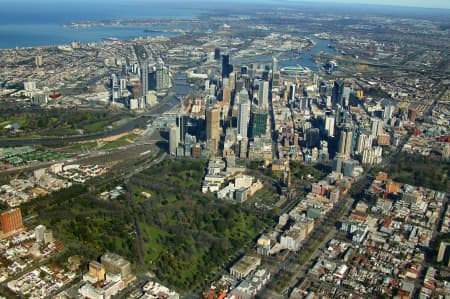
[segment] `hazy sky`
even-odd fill
[[[188,4],[190,2],[218,2],[222,3],[233,2],[244,3],[242,2],[253,3],[259,3],[263,2],[268,3],[294,3],[296,2],[301,3],[310,2],[315,3],[319,2],[328,3],[341,3],[364,4],[374,4],[381,5],[400,6],[434,8],[441,8],[450,9],[450,0],[192,0],[194,1],[186,0],[125,0],[125,2],[122,0],[41,0],[41,3],[48,3],[57,4],[61,6],[65,3],[75,3],[79,2],[98,3],[106,3],[119,2],[123,4],[129,1],[129,3],[156,3],[179,2]],[[0,0],[0,2],[11,3],[31,3],[35,4],[35,0]]]
[[[386,5],[405,6],[418,7],[435,8],[443,8],[450,9],[450,0],[368,0],[364,1],[358,0],[317,0],[313,2],[343,3],[347,3],[370,4]],[[293,2],[304,2],[301,0],[290,0]]]

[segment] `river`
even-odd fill
[[[148,118],[144,116],[142,116],[124,125],[109,131],[89,136],[77,136],[65,138],[57,138],[43,139],[37,138],[21,140],[0,140],[0,147],[5,147],[29,145],[33,145],[37,144],[49,146],[54,145],[60,145],[72,142],[94,140],[99,138],[103,138],[128,132],[137,127],[145,128]],[[301,65],[310,69],[315,72],[316,72],[320,69],[313,60],[312,57],[322,51],[332,55],[338,55],[339,53],[332,48],[329,47],[329,40],[313,39],[316,44],[311,50],[303,52],[301,55],[292,59],[285,59],[281,57],[280,65],[281,67]],[[194,89],[186,81],[186,76],[183,72],[174,79],[174,86],[177,96],[185,96]],[[237,60],[231,62],[235,64],[246,63],[271,63],[272,58],[269,54],[264,56],[260,56],[243,60]],[[169,110],[178,103],[178,99],[175,97],[153,109],[154,114],[159,114]]]
[[[320,52],[324,52],[333,55],[339,55],[340,53],[330,47],[331,41],[321,39],[313,38],[315,45],[314,47],[307,51],[303,51],[300,55],[294,54],[294,57],[290,57],[286,55],[278,57],[280,67],[296,66],[298,65],[309,68],[313,72],[319,72],[319,66],[314,62],[313,57]],[[271,55],[263,55],[259,56],[251,57],[247,58],[231,59],[233,64],[239,64],[262,63],[271,64],[273,56]]]

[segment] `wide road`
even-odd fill
[[[283,262],[279,263],[271,281],[257,297],[260,298],[286,298],[287,295],[298,282],[303,279],[308,269],[312,266],[312,262],[319,256],[321,250],[335,235],[337,231],[335,226],[337,221],[344,215],[351,211],[354,200],[350,196],[346,196],[340,200],[318,225],[316,225],[313,231],[303,243],[298,253],[294,252],[290,252],[288,258]],[[282,294],[279,294],[275,282],[281,279],[287,279],[281,283],[284,285]],[[302,254],[306,256],[305,260],[300,261],[299,259]],[[314,246],[310,245],[312,244],[317,244]],[[286,274],[290,275],[286,278]]]

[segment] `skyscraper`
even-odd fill
[[[275,88],[279,87],[280,85],[280,72],[276,72],[272,74],[272,87]]]
[[[36,67],[38,67],[42,66],[43,62],[43,60],[42,56],[36,56],[35,59],[35,63]]]
[[[229,56],[228,54],[226,55],[222,55],[222,78],[229,78],[229,74],[233,71],[233,67],[229,62]]]
[[[262,74],[262,79],[265,81],[269,81],[270,77],[269,78],[270,73],[270,69],[265,69]]]
[[[260,137],[265,135],[266,134],[267,126],[267,110],[263,109],[259,109],[255,107],[251,110],[250,123],[250,138]]]
[[[214,151],[217,151],[220,139],[220,110],[219,106],[215,105],[214,106],[208,107],[206,111],[206,124],[207,122],[206,131],[206,136],[207,140],[209,140],[213,143]]]
[[[248,126],[250,114],[250,106],[248,92],[244,87],[240,92],[239,94],[238,101],[238,139],[240,140],[248,137]]]
[[[44,225],[38,225],[35,229],[35,238],[37,242],[42,243],[44,242],[44,235],[46,228]]]
[[[171,127],[169,131],[169,151],[170,155],[176,156],[176,153],[177,149],[180,139],[179,140],[180,132],[179,127],[175,125]]]
[[[342,129],[340,133],[339,148],[339,154],[346,158],[346,159],[350,158],[350,157],[352,150],[353,138],[353,134],[352,129],[347,127]]]
[[[248,101],[244,102],[239,103],[238,113],[238,139],[248,138],[248,132],[249,114],[250,106]]]
[[[141,96],[142,96],[146,97],[148,90],[148,62],[146,61],[144,61],[141,66],[141,78],[142,92]]]
[[[371,121],[371,127],[372,135],[376,137],[377,136],[381,135],[383,132],[383,125],[380,119],[374,118],[372,118]]]
[[[445,242],[441,242],[440,245],[437,258],[437,262],[440,263],[448,264],[450,260],[450,243]]]
[[[230,73],[229,78],[229,88],[231,88],[233,90],[237,89],[236,88],[236,80],[237,76],[236,71],[235,73],[234,71]]]
[[[258,102],[258,106],[261,108],[266,109],[268,108],[269,92],[269,82],[267,81],[262,81],[264,80],[260,81],[259,90]]]
[[[291,103],[295,101],[295,96],[296,88],[295,84],[293,84],[290,86],[289,95],[289,103]]]
[[[306,139],[307,147],[310,148],[318,147],[320,144],[320,132],[318,128],[309,128],[306,132]]]
[[[352,160],[346,160],[345,162],[344,160],[342,167],[343,165],[343,173],[344,175],[349,177],[353,176],[354,171],[355,167],[355,162]]]
[[[121,91],[126,91],[127,89],[127,80],[125,78],[121,78],[120,81],[120,87]]]
[[[277,58],[275,57],[273,57],[272,60],[272,73],[275,73],[279,71],[279,62]]]
[[[358,137],[357,146],[356,150],[358,154],[362,154],[363,150],[366,148],[371,147],[371,145],[369,145],[369,139],[367,134],[361,133],[360,133]]]
[[[221,52],[220,48],[215,48],[214,53],[214,60],[219,61],[221,57]]]
[[[165,64],[161,62],[157,64],[156,65],[156,66],[152,68],[149,74],[149,78],[148,87],[153,90],[157,91],[169,88],[171,85],[170,76],[168,67],[164,65]]]
[[[340,80],[336,80],[334,83],[334,85],[332,91],[332,102],[333,108],[336,108],[337,105],[340,105],[340,107],[343,107],[344,91],[344,81]]]
[[[116,74],[112,74],[111,77],[111,98],[113,102],[116,102],[121,96],[121,92],[120,83],[117,75]]]
[[[390,104],[386,106],[385,105],[384,110],[383,117],[385,120],[390,119],[393,115],[395,110],[395,106]]]
[[[225,87],[224,89],[223,87],[222,96],[222,101],[223,101],[225,105],[229,105],[231,101],[231,91],[232,91],[231,87]]]
[[[334,116],[326,116],[325,119],[325,130],[327,134],[328,137],[334,137],[335,127],[335,120]]]
[[[177,116],[177,125],[179,132],[179,141],[183,143],[185,142],[185,139],[187,131],[189,118],[189,115],[185,114],[181,114]]]

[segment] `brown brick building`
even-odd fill
[[[6,211],[0,214],[0,220],[2,231],[3,234],[6,235],[22,229],[23,229],[23,223],[22,219],[21,210],[19,209],[11,209],[13,210]]]

